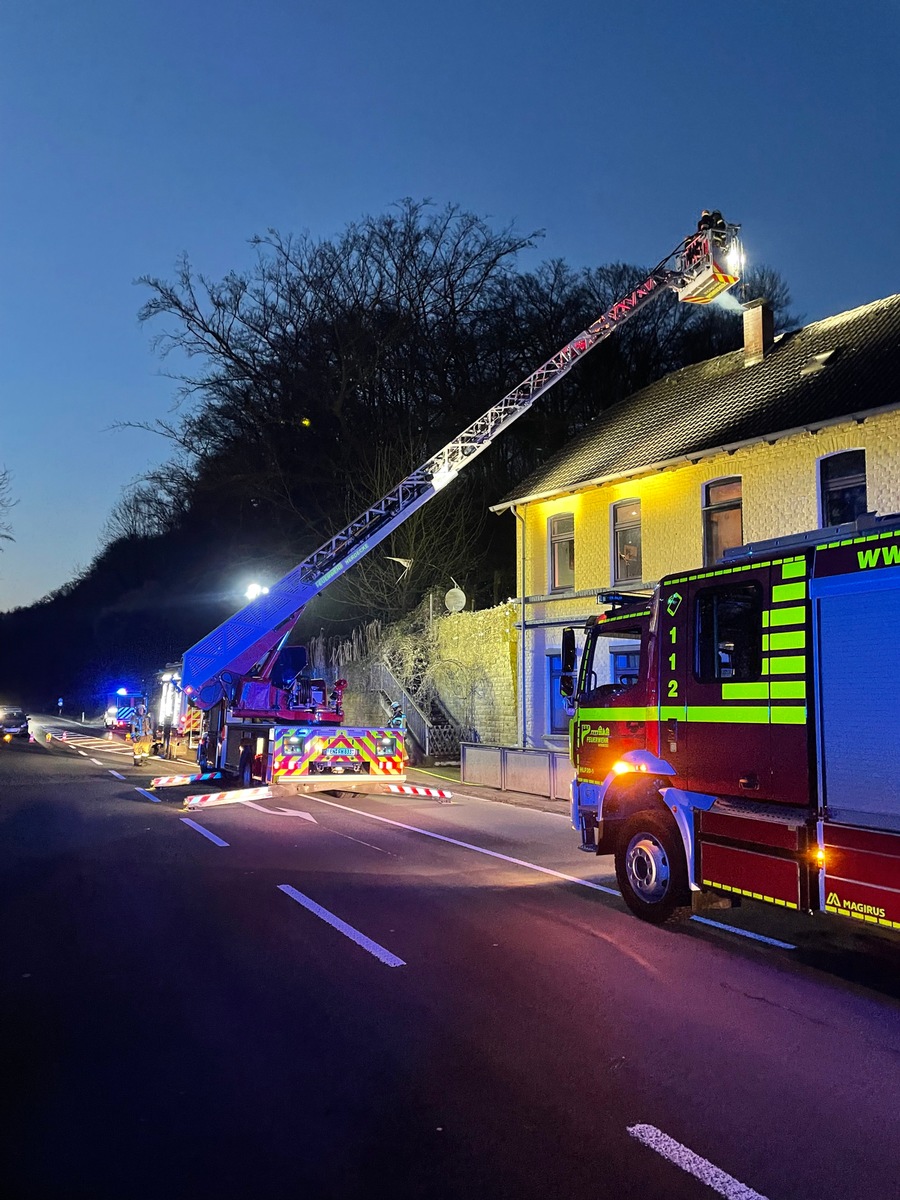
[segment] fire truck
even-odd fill
[[[704,304],[739,281],[742,259],[739,226],[723,222],[718,228],[702,230],[686,238],[650,272],[647,278],[394,488],[281,579],[189,649],[183,657],[181,687],[197,708],[207,712],[207,737],[218,745],[217,766],[236,772],[247,787],[252,780],[296,782],[302,789],[373,791],[404,781],[408,762],[403,736],[389,723],[377,729],[342,727],[344,680],[327,689],[324,681],[307,677],[304,648],[285,645],[306,604],[444,488],[546,391],[562,379],[582,357],[646,305],[673,291],[682,302]]]
[[[660,924],[699,893],[759,901],[790,910],[831,914],[881,928],[900,930],[900,749],[892,722],[900,673],[900,517],[866,514],[855,522],[729,550],[715,567],[668,576],[644,597],[604,594],[611,608],[589,621],[577,674],[574,629],[564,631],[562,691],[570,707],[574,772],[572,814],[584,850],[613,855],[621,894],[634,914]],[[603,638],[625,636],[640,640],[640,665],[636,680],[597,686],[595,671]]]
[[[123,732],[130,732],[136,717],[146,714],[146,697],[141,693],[130,691],[123,686],[116,691],[108,694],[106,707],[104,715],[104,723],[107,730],[117,730]]]

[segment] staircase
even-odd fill
[[[458,764],[460,760],[460,741],[477,740],[477,734],[459,725],[447,711],[436,694],[430,689],[417,689],[415,693],[400,682],[386,663],[380,662],[375,665],[375,684],[385,713],[389,715],[391,703],[399,700],[405,713],[407,728],[422,755],[436,765]]]

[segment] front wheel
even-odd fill
[[[623,899],[634,914],[651,923],[661,924],[670,918],[677,908],[687,904],[690,898],[686,863],[681,837],[675,824],[663,814],[646,810],[636,814],[626,821],[619,835],[615,857],[616,876]]]

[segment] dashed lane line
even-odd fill
[[[99,766],[103,766],[106,765],[101,762],[101,761],[94,758],[91,758],[91,762]]]
[[[123,781],[125,780],[125,776],[116,771],[112,769],[108,769],[109,773],[118,779]]]
[[[137,786],[135,790],[150,800],[155,803],[161,803],[160,797],[156,796],[150,792]],[[114,774],[116,772],[110,772]]]
[[[319,905],[311,899],[288,884],[277,885],[279,890],[334,928],[389,967],[397,967],[406,965],[405,961],[342,920],[328,910]]]
[[[228,847],[229,843],[220,838],[216,835],[191,819],[187,817],[181,817],[181,821],[195,830],[219,847]]]
[[[673,1139],[654,1126],[646,1124],[637,1124],[627,1128],[631,1136],[729,1200],[767,1200],[764,1196]]]

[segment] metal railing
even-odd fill
[[[406,718],[407,729],[425,756],[431,758],[446,756],[458,761],[460,743],[467,732],[471,739],[472,731],[464,731],[446,711],[436,696],[428,696],[429,707],[438,709],[442,719],[439,723],[422,707],[421,698],[413,695],[411,691],[400,682],[386,662],[373,663],[373,682],[382,699],[383,708],[388,712],[391,701],[398,700],[402,705]]]

